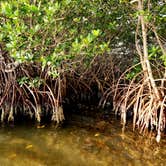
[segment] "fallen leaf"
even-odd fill
[[[38,129],[44,128],[46,126],[44,125],[39,126],[41,125],[37,126]]]
[[[97,133],[93,136],[97,137],[101,134]]]
[[[17,156],[16,153],[14,153],[10,155],[9,154],[8,158],[13,159]]]
[[[33,147],[33,145],[31,143],[29,146],[28,144],[25,148],[25,149],[29,149]]]

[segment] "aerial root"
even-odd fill
[[[53,109],[53,111],[52,119],[50,120],[55,121],[58,123],[64,120],[65,118],[64,119],[63,108],[60,106],[59,106]]]
[[[14,113],[13,106],[11,106],[11,107],[8,118],[8,122],[13,122],[14,120]]]
[[[132,110],[133,112],[133,130],[134,130],[136,126],[140,129],[140,133],[142,133],[149,129],[152,131],[156,130],[157,132],[156,141],[159,142],[161,137],[161,131],[163,131],[166,127],[166,120],[165,116],[166,104],[166,96],[163,97],[163,99],[159,100],[152,91],[147,85],[146,81],[143,81],[143,82],[139,84],[135,84],[135,86],[127,85],[125,86],[128,87],[124,93],[124,90],[122,94],[122,90],[118,91],[120,88],[116,88],[116,96],[114,96],[114,109],[116,113],[120,112],[122,124],[125,126],[127,117],[127,112]]]

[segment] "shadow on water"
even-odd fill
[[[85,126],[82,121],[82,125],[75,125],[75,122],[68,122],[68,124],[61,127],[56,128],[55,126],[35,125],[28,125],[6,126],[0,128],[0,165],[5,166],[55,166],[53,165],[60,166],[95,166],[126,165],[130,166],[137,165],[151,165],[155,166],[164,165],[166,162],[166,149],[165,151],[166,140],[164,139],[158,144],[156,143],[154,138],[150,138],[144,137],[135,132],[135,133],[131,131],[131,126],[128,126],[126,132],[122,135],[120,122],[113,118],[107,125],[107,127],[102,130],[96,127],[96,126],[101,124],[96,124],[94,127],[90,126]]]

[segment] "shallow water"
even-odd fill
[[[0,127],[0,166],[108,166],[116,166],[120,165],[131,166],[135,165],[137,166],[141,165],[164,166],[166,162],[166,151],[165,147],[166,143],[166,139],[163,139],[158,145],[153,138],[148,138],[132,132],[130,127],[128,127],[123,135],[121,131],[121,127],[117,121],[113,120],[107,127],[106,131],[102,132],[88,127],[77,127],[73,124],[69,124],[64,127],[58,128],[50,126],[41,126],[35,125],[31,126],[27,125],[20,125],[9,127]]]

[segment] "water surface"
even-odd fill
[[[131,127],[127,128],[125,134],[122,134],[121,127],[117,121],[113,121],[107,128],[105,132],[86,127],[79,127],[75,125],[71,124],[64,126],[66,127],[56,128],[51,126],[25,125],[18,125],[10,127],[0,127],[0,165],[3,166],[106,166],[110,166],[127,165],[125,166],[141,165],[164,166],[166,162],[166,152],[165,147],[166,143],[166,139],[163,139],[158,145],[153,138],[149,138],[141,136],[137,133],[133,133],[130,128]]]

